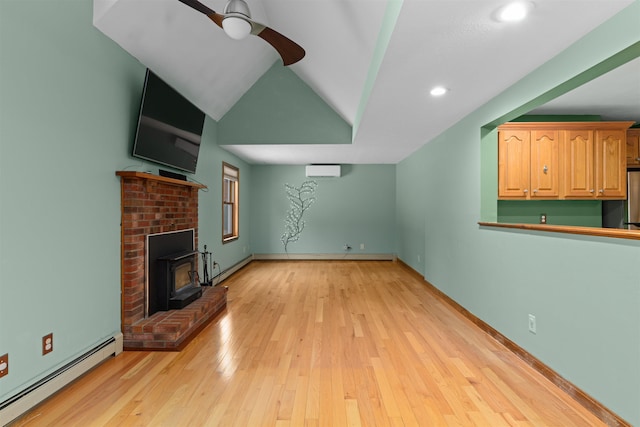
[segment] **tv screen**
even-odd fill
[[[185,98],[149,70],[147,69],[137,129],[133,149],[133,156],[195,174],[205,114]]]

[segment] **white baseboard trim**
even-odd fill
[[[110,357],[120,354],[123,350],[123,333],[118,333],[113,336],[36,383],[25,390],[10,398],[0,404],[0,419],[4,425],[14,420],[67,385]]]
[[[365,254],[347,253],[345,254],[254,254],[252,259],[259,260],[377,260],[375,261],[383,260],[396,261],[396,254]]]

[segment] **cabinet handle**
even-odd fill
[[[528,193],[528,189],[524,189],[523,191],[525,194]]]
[[[594,189],[590,189],[590,193],[594,193]]]
[[[543,173],[546,174],[548,173],[548,169],[547,165],[544,165],[543,169]]]
[[[537,193],[538,191],[538,189],[534,189],[533,192],[533,193]]]
[[[605,192],[603,191],[605,190],[601,189],[600,188],[599,193],[603,194]]]
[[[634,160],[639,161],[640,161],[640,157],[638,157]]]

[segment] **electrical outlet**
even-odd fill
[[[529,314],[528,327],[530,333],[536,334],[536,319],[535,315],[531,314]]]
[[[365,249],[365,245],[366,244],[362,243],[360,245],[360,250],[364,250]]]
[[[4,355],[0,356],[0,377],[6,376],[9,372],[8,367],[8,363],[9,359],[8,358],[8,353]]]
[[[42,355],[45,355],[53,351],[53,334],[49,333],[42,338]]]

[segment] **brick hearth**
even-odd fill
[[[203,296],[183,309],[156,313],[145,318],[145,250],[146,236],[152,234],[191,229],[195,229],[195,245],[198,246],[198,190],[205,187],[199,184],[138,172],[119,171],[115,173],[121,178],[121,245],[122,307],[121,318],[125,349],[177,349],[202,326],[226,306],[226,288],[204,288]]]
[[[179,350],[193,334],[197,333],[210,320],[226,307],[226,297],[227,289],[223,287],[204,287],[202,297],[180,310],[173,310],[157,312],[150,316],[131,325],[129,337],[125,336],[125,349],[166,350]]]

